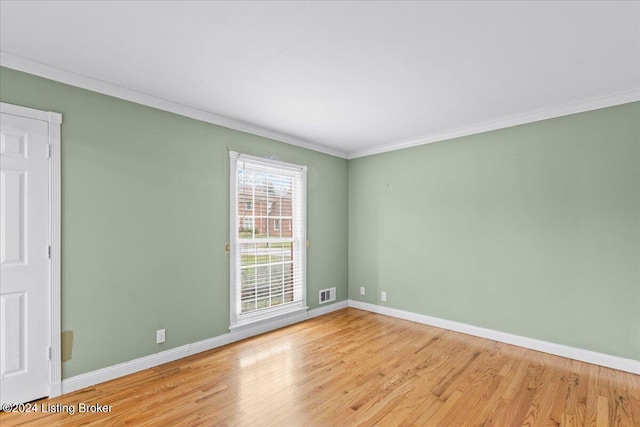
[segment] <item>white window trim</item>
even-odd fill
[[[238,182],[237,171],[238,161],[245,160],[252,160],[272,164],[287,169],[302,171],[302,186],[304,190],[302,196],[302,217],[305,224],[302,239],[306,242],[306,193],[307,189],[306,180],[307,166],[294,164],[238,153],[234,151],[229,151],[230,161],[230,227],[229,231],[230,241],[230,330],[238,330],[258,326],[282,319],[298,316],[309,311],[306,302],[307,287],[306,266],[306,243],[301,251],[300,263],[303,270],[303,283],[301,288],[302,296],[300,301],[269,309],[267,313],[263,312],[250,313],[243,315],[241,320],[239,314],[239,308],[238,291],[236,286],[237,278],[240,271],[239,258],[234,254],[238,247],[238,234],[236,230],[238,218],[238,195],[237,188]]]

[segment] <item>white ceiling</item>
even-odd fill
[[[640,99],[640,2],[147,2],[15,2],[1,1],[0,47],[3,65],[117,95],[225,125],[346,157],[354,157],[596,107]]]

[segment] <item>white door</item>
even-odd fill
[[[29,401],[49,395],[50,297],[49,232],[49,152],[48,122],[2,113],[0,123],[0,344],[0,403],[19,403]]]

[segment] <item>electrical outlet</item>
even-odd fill
[[[360,287],[360,295],[365,295],[365,287]]]
[[[382,293],[381,291],[381,300],[383,301],[387,301],[387,293],[383,291]]]
[[[165,329],[161,329],[156,331],[156,342],[159,343],[164,343],[165,341]]]

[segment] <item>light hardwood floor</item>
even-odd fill
[[[1,427],[20,425],[105,425],[306,426],[508,426],[640,426],[640,376],[635,375],[445,330],[349,308],[282,329],[56,398],[37,402],[44,405],[70,405],[76,409],[79,403],[113,405],[108,414],[1,413]]]

